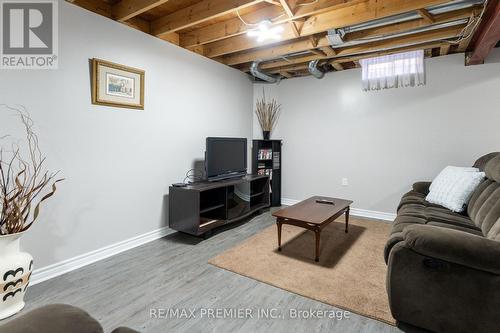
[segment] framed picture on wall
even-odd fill
[[[92,61],[92,102],[93,104],[144,110],[144,89],[145,71],[94,58]]]

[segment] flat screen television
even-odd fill
[[[206,169],[206,174],[209,181],[214,181],[229,178],[245,176],[247,172],[247,138],[234,138],[208,137],[206,140],[206,155],[205,159]]]

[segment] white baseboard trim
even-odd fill
[[[350,210],[350,214],[354,216],[362,217],[366,218],[382,220],[386,221],[390,221],[392,222],[396,218],[396,214],[392,213],[381,212],[363,209],[357,208],[351,208]],[[293,205],[301,201],[287,198],[282,198],[281,201],[282,204],[288,206]]]
[[[159,229],[95,250],[51,265],[34,270],[30,282],[31,286],[37,284],[99,261],[158,239],[174,232],[174,230],[164,227]],[[351,208],[350,213],[354,216],[383,220],[392,222],[395,218],[396,214],[368,210],[356,208]],[[282,198],[282,204],[288,206],[298,203],[301,200]]]
[[[30,282],[31,286],[69,272],[112,256],[147,243],[156,240],[174,232],[173,230],[166,227],[164,227],[159,229],[101,248],[57,263],[34,270]]]

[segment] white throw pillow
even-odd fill
[[[438,176],[432,182],[429,189],[429,193],[425,199],[429,202],[443,206],[455,212],[463,212],[476,187],[481,183],[485,176],[485,172],[479,172],[478,168],[472,168],[448,166],[440,172]]]

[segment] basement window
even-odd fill
[[[365,59],[360,60],[362,71],[362,80],[363,90],[366,91],[404,87],[412,87],[425,85],[425,77],[424,54],[423,50],[413,51]]]

